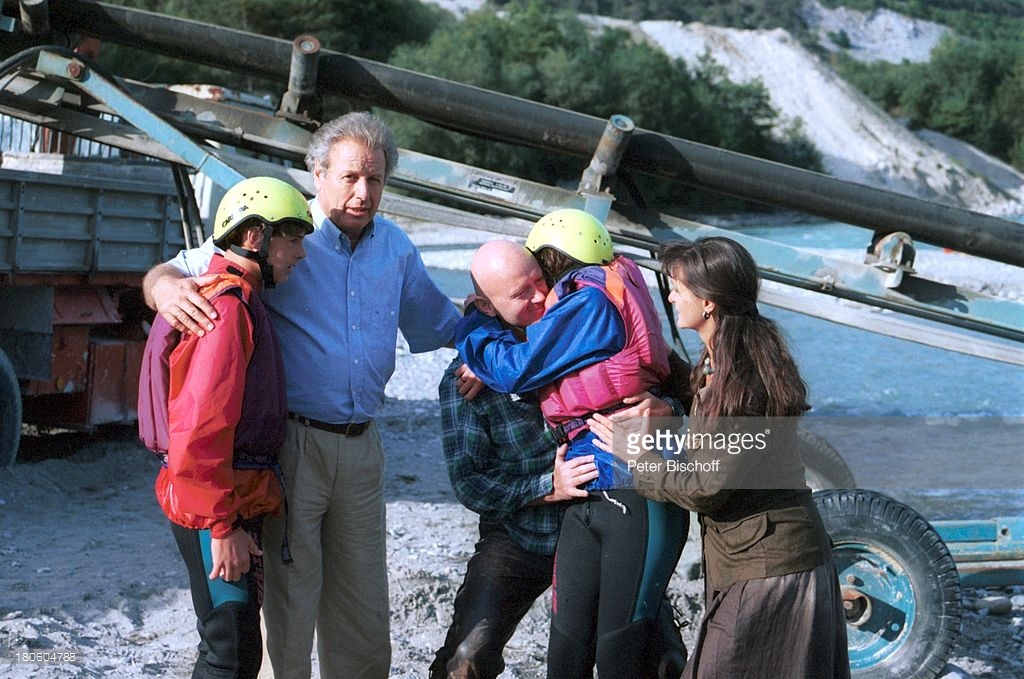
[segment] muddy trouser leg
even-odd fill
[[[197,629],[200,636],[199,653],[192,675],[193,679],[219,679],[224,678],[255,679],[259,673],[262,659],[262,640],[259,617],[262,581],[260,557],[254,557],[250,572],[234,582],[227,582],[222,579],[211,581],[207,577],[212,568],[210,531],[187,529],[172,523],[172,532],[188,571],[194,609],[197,617]],[[247,522],[244,527],[259,545],[259,520]]]
[[[571,676],[590,677],[594,661],[601,679],[657,677],[666,643],[659,637],[657,621],[669,580],[674,570],[686,538],[688,514],[676,505],[646,500],[629,488],[593,494],[587,503],[570,508],[564,521],[556,557],[555,604],[549,653],[549,677]],[[584,616],[597,621],[596,627],[586,622]],[[585,651],[589,642],[590,658]]]
[[[551,584],[553,556],[531,553],[519,547],[499,524],[480,520],[480,538],[468,563],[465,578],[456,595],[453,618],[443,646],[438,650],[429,670],[429,679],[445,679],[449,676],[472,679],[494,679],[504,670],[503,648],[534,602]]]

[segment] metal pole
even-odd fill
[[[20,0],[20,6],[19,11],[21,23],[27,33],[38,36],[46,35],[50,32],[48,0]]]
[[[615,174],[617,170],[627,143],[635,127],[633,121],[625,115],[616,114],[609,119],[589,165],[583,174],[579,187],[580,193],[597,193],[601,191],[602,180]]]
[[[312,35],[301,35],[294,39],[288,81],[288,89],[282,97],[280,108],[282,112],[293,115],[310,113],[314,115],[319,114],[316,96],[318,57],[321,47],[320,42]]]
[[[36,69],[42,73],[64,77],[74,80],[80,88],[98,100],[106,103],[119,112],[122,117],[157,140],[182,159],[185,163],[208,176],[212,181],[227,189],[245,177],[205,150],[185,135],[128,96],[120,87],[92,71],[79,60],[49,52],[39,54]]]
[[[609,190],[601,190],[604,178],[614,175],[618,168],[621,158],[635,125],[629,117],[621,114],[615,114],[608,121],[588,166],[582,175],[578,190],[585,202],[584,209],[603,223],[607,220],[614,198]]]
[[[622,159],[623,167],[760,203],[782,207],[883,232],[904,231],[917,240],[1024,267],[1024,226],[1007,220],[859,184],[645,130],[635,130]],[[597,118],[323,49],[320,54],[317,83],[320,93],[331,93],[414,116],[446,128],[476,136],[589,158],[606,122]],[[181,59],[284,82],[288,79],[292,45],[289,41],[86,0],[66,0],[51,6],[50,23],[55,30],[86,33],[107,41],[133,46]],[[17,0],[3,0],[5,10]]]

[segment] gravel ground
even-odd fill
[[[157,462],[135,442],[131,429],[114,429],[97,436],[74,434],[27,436],[22,448],[28,460],[0,473],[0,646],[0,654],[9,659],[14,649],[76,651],[77,663],[0,664],[0,676],[16,678],[117,676],[126,678],[186,676],[194,656],[196,638],[184,572],[165,523],[151,492]],[[394,660],[392,677],[421,678],[450,621],[451,605],[474,541],[475,516],[454,502],[442,464],[433,385],[452,353],[446,350],[414,357],[399,351],[399,378],[392,384],[390,398],[379,419],[390,458],[387,478],[389,553]],[[943,677],[1012,678],[1024,676],[1024,588],[987,591],[967,590],[968,602],[994,595],[987,610],[965,610],[962,633]],[[549,602],[545,596],[535,605],[506,649],[508,667],[503,677],[541,677],[543,672]],[[670,588],[670,596],[683,618],[698,621],[701,609],[701,583],[693,578],[696,540],[690,541]],[[692,626],[683,633],[692,646]]]

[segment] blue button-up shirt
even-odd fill
[[[335,423],[362,422],[372,418],[383,402],[385,386],[394,371],[397,333],[400,328],[413,353],[434,350],[451,342],[459,315],[456,307],[429,277],[416,246],[394,222],[379,215],[368,226],[354,250],[346,236],[328,219],[314,197],[310,204],[316,229],[302,241],[307,255],[294,269],[287,282],[261,294],[275,322],[285,366],[289,410],[314,419]],[[191,276],[204,272],[209,257],[190,250],[171,262]],[[202,249],[212,253],[212,243],[207,242]]]

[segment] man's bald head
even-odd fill
[[[545,298],[548,290],[541,271],[532,253],[520,244],[505,240],[493,240],[483,244],[472,257],[470,271],[476,293],[479,297],[477,307],[485,314],[499,317],[508,324],[515,327],[524,327],[534,322],[543,315]]]
[[[478,248],[471,261],[470,272],[477,294],[489,297],[497,290],[497,286],[502,285],[508,277],[538,266],[531,252],[522,245],[511,241],[503,240],[494,240],[485,243]]]

